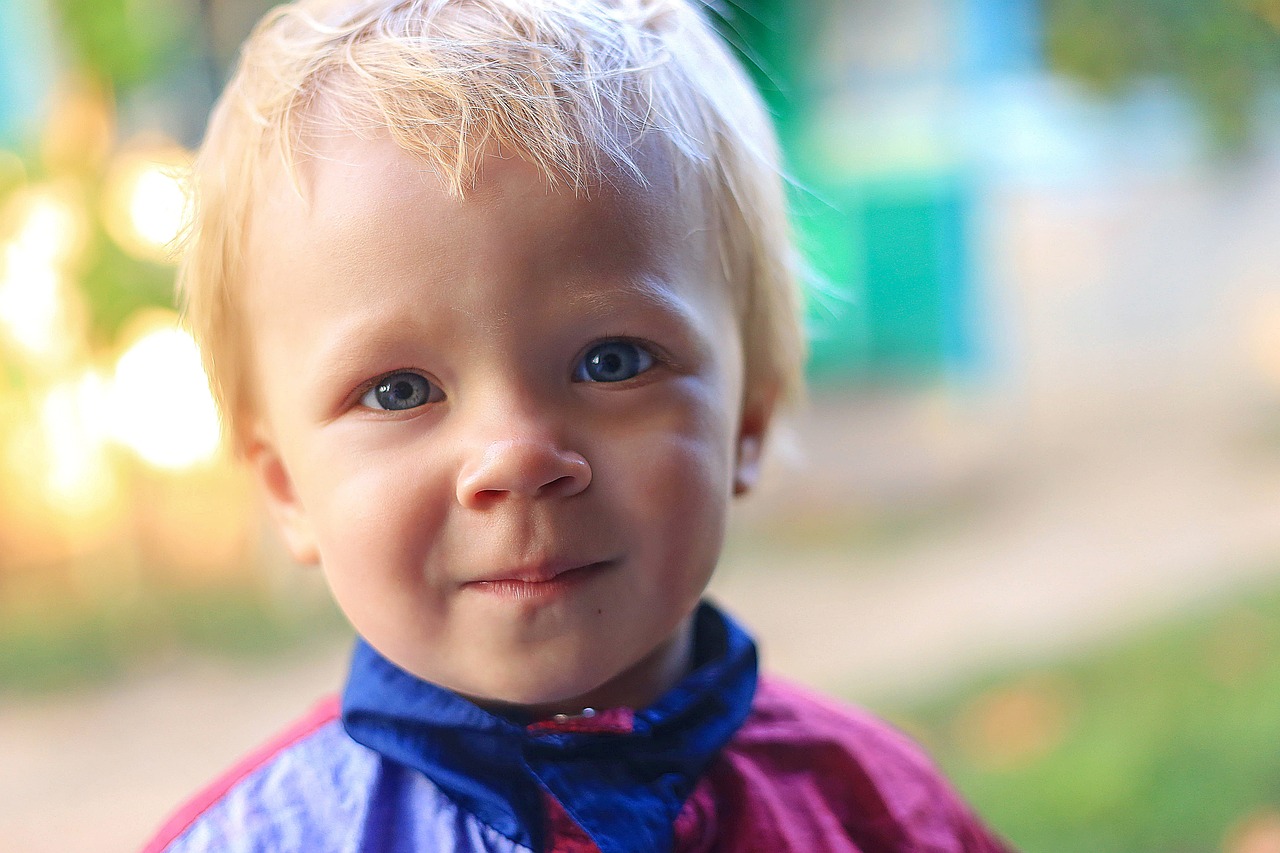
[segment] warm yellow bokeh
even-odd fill
[[[138,143],[122,152],[112,164],[104,186],[102,217],[108,233],[127,253],[144,260],[167,263],[174,259],[175,242],[186,226],[189,209],[188,190],[185,178],[190,166],[190,154],[179,146],[162,141]]]
[[[45,495],[50,504],[65,514],[84,515],[107,506],[116,498],[116,478],[106,455],[107,437],[103,415],[108,391],[101,377],[90,370],[77,380],[61,383],[46,394],[40,409],[40,424],[46,454]]]
[[[0,464],[5,472],[6,489],[0,496],[0,521],[5,523],[4,545],[7,555],[18,561],[45,562],[88,552],[120,538],[125,511],[124,487],[105,430],[106,383],[100,374],[88,368],[78,376],[59,381],[23,405],[10,405],[5,423],[0,426]]]
[[[251,503],[242,474],[222,456],[219,421],[195,345],[172,311],[152,309],[137,314],[124,328],[120,353],[112,359],[79,355],[73,363],[31,374],[37,382],[6,397],[0,409],[0,467],[4,472],[4,488],[0,490],[0,551],[20,565],[41,565],[122,546],[136,560],[167,566],[170,571],[216,573],[241,562],[253,528],[248,509]]]
[[[93,175],[99,172],[112,144],[115,132],[115,103],[110,89],[102,82],[81,74],[68,73],[61,75],[50,101],[47,122],[39,142],[40,159],[51,173]]]
[[[196,344],[188,332],[180,328],[174,314],[156,311],[136,322],[132,341],[117,360],[109,390],[110,435],[152,466],[167,470],[180,470],[210,461],[217,455],[220,445],[220,424]]]
[[[0,332],[29,357],[45,358],[68,355],[79,335],[75,324],[79,316],[78,293],[73,294],[67,282],[69,272],[80,258],[88,238],[89,224],[82,198],[72,183],[59,183],[25,188],[12,196],[0,216]]]

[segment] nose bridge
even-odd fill
[[[475,394],[468,403],[474,407],[466,427],[470,434],[466,440],[468,451],[459,472],[458,499],[465,507],[482,508],[503,497],[566,497],[581,492],[591,481],[591,467],[581,452],[567,444],[567,426],[562,413],[546,401],[535,399],[530,393],[503,384]]]

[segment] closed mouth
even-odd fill
[[[463,587],[504,597],[524,599],[548,595],[568,589],[612,563],[606,560],[580,565],[546,565],[515,570],[503,576],[468,582]]]

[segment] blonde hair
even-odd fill
[[[440,172],[455,195],[465,194],[488,144],[498,144],[536,165],[548,181],[579,190],[617,170],[645,179],[632,156],[642,136],[663,142],[681,176],[689,176],[710,210],[721,267],[734,295],[745,355],[747,392],[777,388],[784,399],[799,394],[804,351],[794,251],[789,232],[776,138],[760,100],[745,74],[705,21],[683,0],[301,0],[268,13],[245,43],[237,69],[215,108],[194,172],[195,216],[178,272],[186,319],[201,348],[212,386],[236,447],[243,451],[255,408],[237,286],[244,276],[244,247],[257,186],[274,163],[296,179],[295,164],[323,124],[363,135],[381,132]]]

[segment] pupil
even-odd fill
[[[615,373],[621,370],[622,366],[622,359],[620,355],[616,353],[608,353],[602,357],[602,367],[606,373]]]
[[[403,401],[408,399],[412,396],[414,392],[411,384],[405,381],[401,381],[394,384],[392,390],[393,395],[399,400]]]

